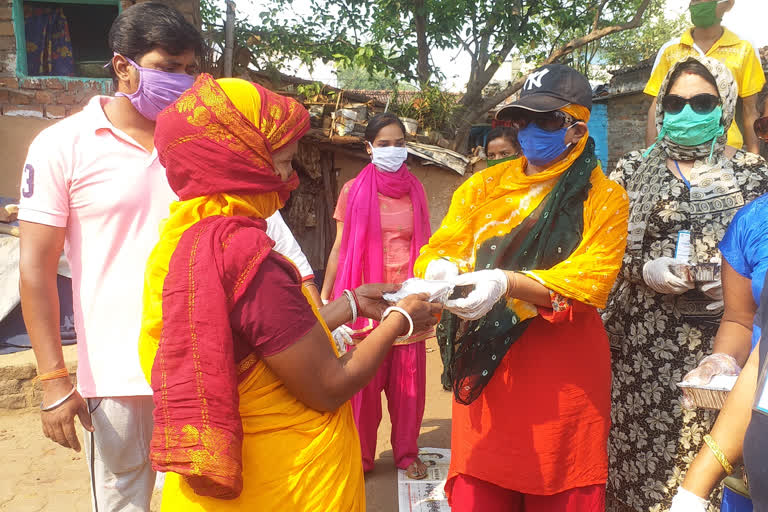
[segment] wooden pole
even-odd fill
[[[223,58],[224,58],[224,77],[233,77],[233,61],[234,39],[235,15],[235,2],[231,0],[227,0],[226,3],[225,36],[225,42]]]

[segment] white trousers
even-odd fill
[[[149,449],[153,424],[153,401],[151,396],[133,396],[135,397],[97,398],[87,399],[94,430],[93,434],[85,431],[84,441],[86,461],[88,465],[91,478],[92,511],[97,512],[149,512],[156,476],[149,461]]]

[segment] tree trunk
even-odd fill
[[[418,57],[417,64],[417,77],[422,88],[427,85],[431,76],[431,71],[429,63],[429,46],[426,33],[426,19],[424,15],[425,9],[424,0],[415,0],[413,9],[417,40]]]
[[[235,3],[231,0],[226,0],[226,7],[225,32],[225,44],[223,53],[224,67],[224,77],[232,77],[233,71],[234,38],[235,16]]]

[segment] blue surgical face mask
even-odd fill
[[[544,166],[555,160],[563,153],[570,147],[564,141],[566,133],[570,127],[564,127],[559,130],[553,132],[542,129],[535,123],[532,122],[518,132],[518,140],[523,154],[530,163],[537,166]]]

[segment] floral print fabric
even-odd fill
[[[642,267],[646,262],[663,256],[674,257],[678,233],[682,230],[691,230],[694,247],[692,258],[699,262],[721,261],[718,245],[738,207],[768,191],[768,167],[760,156],[738,151],[720,175],[700,160],[693,166],[691,191],[665,167],[649,170],[640,152],[630,153],[621,160],[610,178],[627,188],[632,206],[642,204],[646,219],[644,232],[634,249],[628,248],[616,286],[602,317],[611,341],[613,371],[612,406],[612,429],[609,441],[609,464],[608,493],[631,510],[657,512],[667,510],[688,466],[701,446],[703,436],[709,429],[713,414],[700,410],[691,412],[680,407],[681,394],[676,385],[709,352],[723,312],[706,309],[713,301],[695,289],[679,296],[658,294],[642,281]],[[654,192],[650,197],[631,185],[639,181],[648,181],[648,173],[653,174]],[[696,177],[702,177],[698,182],[711,186],[697,186]]]

